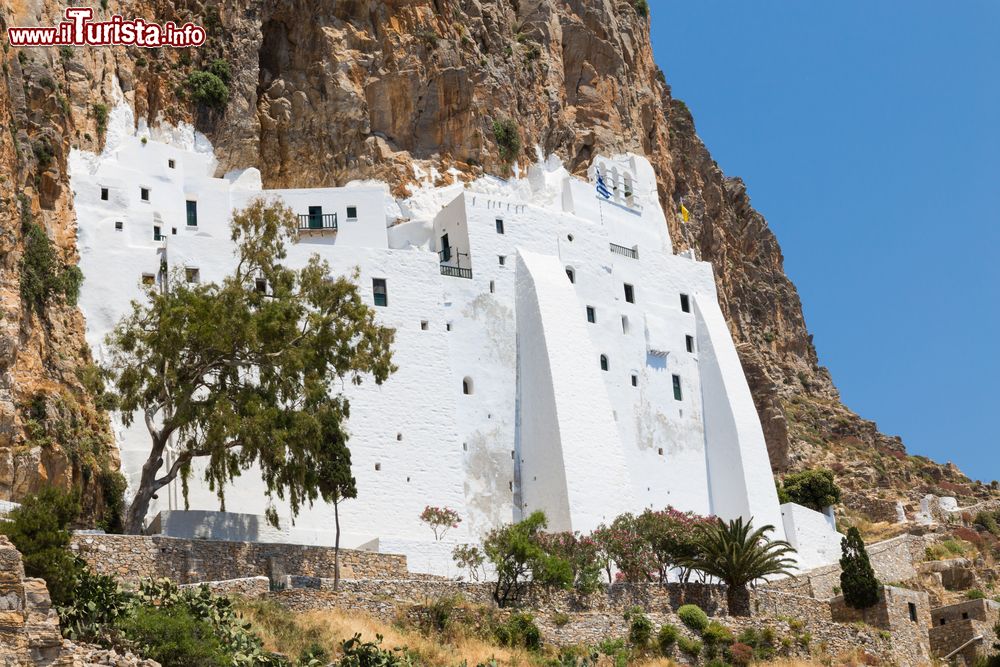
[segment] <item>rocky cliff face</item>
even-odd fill
[[[697,136],[686,106],[676,99],[653,60],[644,3],[628,0],[344,0],[334,3],[315,0],[153,0],[119,5],[113,0],[107,9],[160,22],[192,20],[205,26],[210,38],[201,49],[6,49],[0,111],[10,130],[0,136],[2,219],[0,304],[0,497],[18,497],[46,480],[83,481],[91,468],[78,464],[58,415],[69,411],[100,470],[117,468],[99,410],[95,409],[80,316],[66,296],[56,294],[41,313],[24,302],[21,278],[27,236],[13,204],[22,192],[33,219],[43,226],[61,263],[74,262],[74,220],[64,161],[71,145],[94,149],[103,143],[103,109],[119,94],[149,123],[190,121],[212,138],[221,171],[257,165],[268,187],[331,186],[362,178],[384,178],[402,195],[414,178],[413,164],[469,174],[507,172],[492,126],[495,120],[515,119],[523,142],[522,162],[534,158],[534,147],[560,155],[574,171],[583,172],[597,152],[634,151],[648,156],[659,174],[659,187],[675,245],[714,263],[723,305],[760,411],[776,471],[835,460],[849,484],[941,489],[965,495],[986,494],[954,470],[907,456],[898,439],[889,438],[842,406],[827,370],[819,366],[796,291],[783,272],[781,251],[765,220],[752,207],[743,182],[723,175]],[[229,98],[218,108],[193,101],[185,79],[218,58],[230,64]],[[53,0],[26,0],[7,7],[2,26],[56,23],[64,5]],[[692,215],[686,223],[677,212],[681,198]],[[30,405],[52,407],[32,413]]]

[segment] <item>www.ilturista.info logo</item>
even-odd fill
[[[182,47],[199,46],[204,43],[206,35],[204,28],[190,22],[178,27],[173,21],[162,24],[150,23],[140,18],[127,20],[116,14],[106,21],[92,22],[93,10],[87,7],[75,7],[64,10],[65,19],[56,26],[42,27],[8,27],[8,41],[13,46],[61,46],[66,45],[89,46],[124,45],[152,48],[159,47]]]

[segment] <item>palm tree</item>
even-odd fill
[[[778,575],[794,576],[792,569],[797,561],[789,555],[796,552],[785,540],[769,540],[766,534],[774,530],[774,526],[766,525],[754,531],[751,522],[739,518],[727,523],[720,519],[715,522],[696,526],[695,553],[677,564],[683,567],[693,569],[720,580],[727,585],[727,600],[730,614],[736,616],[749,616],[751,612],[748,585],[764,577]]]

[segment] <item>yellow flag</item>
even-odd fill
[[[688,222],[690,215],[688,210],[682,203],[680,206],[680,211],[684,222]]]

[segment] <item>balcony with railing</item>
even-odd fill
[[[338,228],[338,221],[336,213],[330,214],[323,214],[312,213],[308,214],[300,214],[297,216],[298,220],[298,228],[300,232],[337,232]]]
[[[611,252],[617,254],[634,259],[638,260],[638,252],[637,247],[630,248],[613,243],[610,243],[610,248]]]
[[[452,246],[447,246],[438,252],[441,275],[460,278],[472,279],[472,271],[471,267],[467,268],[461,267],[461,261],[463,256],[468,259],[468,254],[453,251]],[[457,265],[446,264],[454,258]]]

